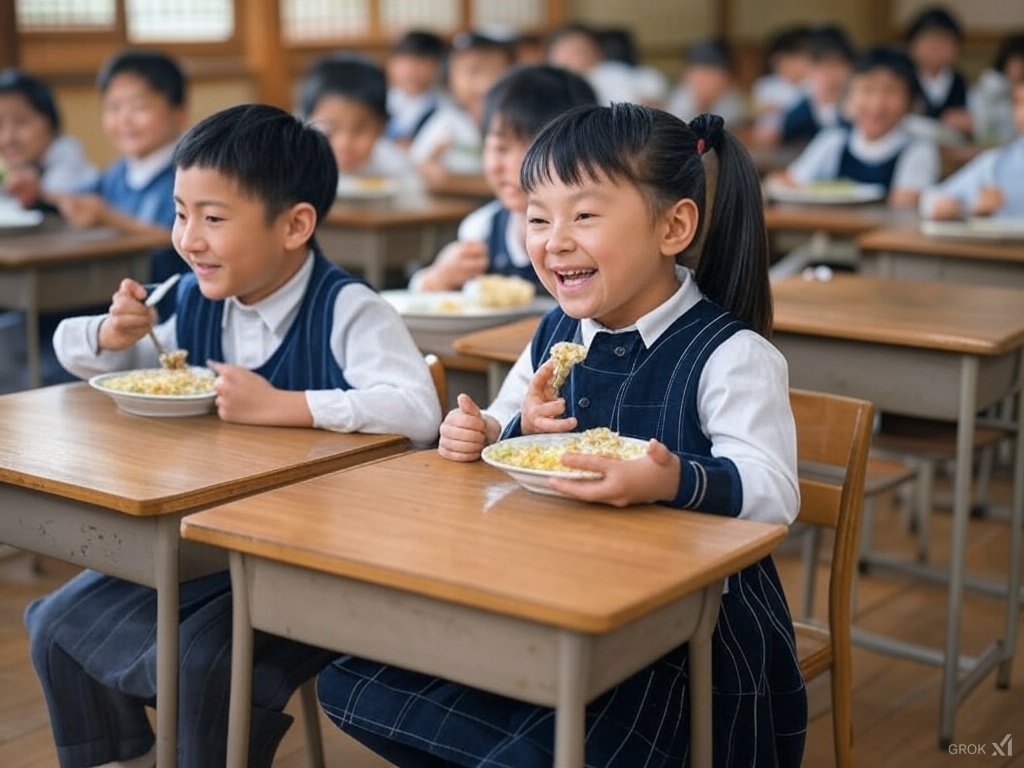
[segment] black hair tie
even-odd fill
[[[689,127],[697,137],[696,151],[700,156],[711,150],[717,150],[721,145],[724,129],[724,121],[722,117],[711,113],[704,113],[690,121]]]

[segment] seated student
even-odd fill
[[[820,130],[842,124],[843,120],[840,110],[840,104],[848,84],[854,53],[845,33],[840,27],[829,25],[815,29],[812,33],[810,44],[811,66],[807,81],[808,94],[785,113],[779,130],[778,141],[784,144],[803,143],[812,139]]]
[[[972,216],[987,216],[1024,219],[1024,79],[1015,82],[1012,89],[1013,115],[1018,137],[1002,147],[986,150],[937,186],[925,191],[921,198],[920,213],[924,218],[949,219]]]
[[[186,122],[186,79],[180,68],[170,57],[157,51],[127,50],[113,56],[99,72],[98,83],[102,96],[102,124],[104,132],[122,157],[103,172],[96,184],[81,191],[87,194],[54,196],[54,202],[61,214],[76,226],[112,226],[127,232],[155,231],[168,234],[174,222],[173,184],[174,170],[171,160],[175,144]],[[169,247],[153,255],[150,279],[158,281],[186,268]]]
[[[1001,41],[991,67],[982,72],[976,84],[968,93],[968,103],[971,114],[975,141],[990,144],[1003,143],[1011,140],[1018,134],[1015,125],[1012,92],[1016,84],[1024,81],[1024,34],[1014,34],[1006,37]]]
[[[309,427],[348,432],[399,433],[420,444],[435,440],[441,413],[428,369],[398,315],[371,288],[328,261],[316,245],[315,230],[335,198],[337,170],[325,137],[274,106],[240,105],[211,116],[188,131],[176,149],[174,244],[192,272],[178,284],[175,317],[153,329],[154,313],[142,303],[146,289],[129,278],[121,282],[107,315],[66,320],[57,330],[55,343],[63,364],[81,376],[157,363],[146,334],[152,328],[167,349],[181,347],[216,371],[217,414],[234,423]],[[53,593],[32,603],[26,612],[32,660],[44,690],[62,768],[94,766],[152,766],[153,735],[144,707],[155,698],[155,597],[152,589],[87,570]],[[178,764],[192,768],[224,768],[226,753],[231,632],[231,592],[227,571],[182,583]],[[293,719],[281,711],[292,693],[335,655],[279,637],[261,635],[256,639],[250,767],[269,768],[277,745]]]
[[[963,30],[956,18],[945,8],[934,6],[921,10],[909,24],[906,34],[906,47],[916,69],[917,89],[914,112],[934,120],[938,120],[963,134],[970,134],[972,130],[971,116],[967,108],[967,88],[965,78],[955,67],[963,40]]]
[[[745,100],[735,84],[734,75],[734,63],[731,51],[724,42],[708,40],[695,43],[689,48],[679,82],[669,96],[665,110],[687,122],[700,114],[707,113],[717,114],[729,125],[742,121],[746,112]]]
[[[482,141],[481,126],[484,98],[488,90],[513,63],[513,50],[507,43],[475,32],[464,32],[454,37],[448,56],[446,82],[450,99],[428,119],[410,147],[410,154],[429,190],[440,188],[452,175],[476,175],[482,173]]]
[[[94,183],[98,176],[97,170],[86,157],[78,139],[62,133],[61,117],[51,90],[42,80],[15,68],[0,71],[0,164],[4,169],[0,198],[6,195],[17,200],[25,208],[43,206],[49,194],[73,191]]]
[[[622,27],[599,29],[596,33],[602,50],[603,60],[598,66],[595,75],[599,83],[605,77],[614,76],[613,71],[621,72],[621,77],[628,79],[628,85],[634,102],[660,107],[664,104],[669,88],[668,79],[658,70],[640,63],[632,30]]]
[[[766,72],[754,81],[751,91],[752,111],[756,121],[755,129],[757,134],[777,134],[783,115],[805,96],[806,80],[811,68],[810,45],[810,28],[803,26],[792,26],[779,31],[769,42],[766,57]]]
[[[524,244],[526,228],[526,198],[519,184],[520,165],[531,140],[545,123],[569,108],[597,102],[594,91],[583,78],[566,70],[546,65],[532,65],[513,68],[489,90],[485,103],[484,176],[496,199],[471,213],[460,224],[456,241],[444,247],[431,265],[415,273],[410,282],[410,289],[426,291],[459,290],[469,280],[485,273],[517,275],[543,288],[531,264]]]
[[[546,60],[549,64],[569,70],[586,78],[595,90],[599,103],[608,104],[615,102],[643,103],[650,100],[659,101],[664,98],[664,86],[659,98],[636,77],[631,66],[623,61],[606,58],[601,33],[584,24],[573,22],[557,28],[548,36],[546,48]],[[614,40],[612,46],[617,47]]]
[[[406,146],[414,139],[424,124],[440,105],[444,97],[440,82],[441,69],[446,53],[446,44],[435,33],[419,30],[411,30],[398,39],[389,52],[386,63],[387,84],[387,112],[389,117],[385,135],[390,139]]]
[[[772,176],[773,181],[791,184],[805,184],[816,181],[840,179],[882,185],[887,191],[889,203],[893,205],[916,205],[920,192],[938,179],[941,164],[937,149],[931,141],[914,138],[905,127],[904,120],[910,109],[914,91],[913,69],[908,57],[897,49],[879,46],[864,51],[855,62],[848,98],[848,110],[853,124],[851,128],[839,127],[822,130],[785,172]]]
[[[415,167],[404,150],[383,136],[387,118],[387,89],[384,71],[372,61],[355,55],[323,57],[312,65],[301,82],[299,94],[299,114],[328,137],[339,170],[339,184],[363,178],[388,179],[406,189],[418,189],[420,185]]]

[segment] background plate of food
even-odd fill
[[[534,492],[550,495],[561,495],[549,486],[547,480],[551,477],[562,477],[578,479],[599,479],[599,473],[570,469],[561,464],[560,458],[565,452],[591,453],[626,460],[638,458],[647,451],[648,441],[635,438],[624,437],[606,428],[596,428],[580,433],[541,434],[517,437],[499,441],[484,448],[481,457],[485,463],[505,471],[525,488]]]
[[[188,367],[183,369],[152,368],[101,374],[89,378],[90,386],[111,397],[119,409],[135,415],[161,417],[179,417],[201,415],[210,411],[213,407],[216,394],[213,389],[216,373],[204,367]]]
[[[385,177],[357,176],[340,176],[337,187],[336,197],[344,199],[378,199],[394,196],[398,190],[398,182],[394,179]]]
[[[43,220],[43,212],[36,210],[26,210],[14,201],[0,200],[0,229],[18,229],[39,226]]]
[[[920,228],[921,233],[931,237],[959,240],[986,240],[990,241],[1007,240],[1024,240],[1024,219],[994,218],[979,218],[966,220],[940,221],[921,221]]]
[[[863,184],[845,180],[815,182],[794,186],[775,183],[766,184],[765,193],[772,201],[805,204],[852,204],[882,201],[886,197],[885,187],[877,184]]]

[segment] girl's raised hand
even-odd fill
[[[422,290],[433,291],[459,290],[468,281],[484,273],[488,265],[488,250],[485,242],[473,240],[454,241],[444,247],[436,258],[434,263],[426,272],[420,285]]]
[[[104,350],[122,350],[131,346],[151,329],[157,318],[157,312],[144,304],[147,293],[145,288],[134,280],[127,278],[121,282],[117,291],[113,296],[107,317],[102,322],[99,332],[99,349]]]
[[[564,398],[557,396],[551,384],[554,367],[553,362],[549,361],[540,366],[531,381],[521,409],[521,430],[524,435],[542,433],[569,432],[577,427],[576,417],[562,418],[567,406]]]
[[[469,395],[462,393],[457,398],[458,408],[451,410],[441,424],[438,451],[441,456],[448,460],[469,462],[479,460],[482,448],[498,439],[500,432],[500,424],[492,417],[483,413]]]
[[[681,467],[679,458],[662,443],[652,438],[645,455],[629,461],[596,455],[573,453],[564,454],[561,461],[564,465],[573,469],[592,471],[604,474],[601,479],[549,478],[548,482],[552,489],[578,499],[591,502],[598,502],[620,507],[636,504],[673,500],[678,492]]]

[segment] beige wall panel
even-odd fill
[[[817,0],[731,0],[732,36],[733,41],[758,42],[766,40],[773,32],[789,24],[839,23],[845,27],[855,42],[861,44],[875,40],[879,37],[879,33],[872,29],[871,3],[861,0],[850,2],[827,3]]]

